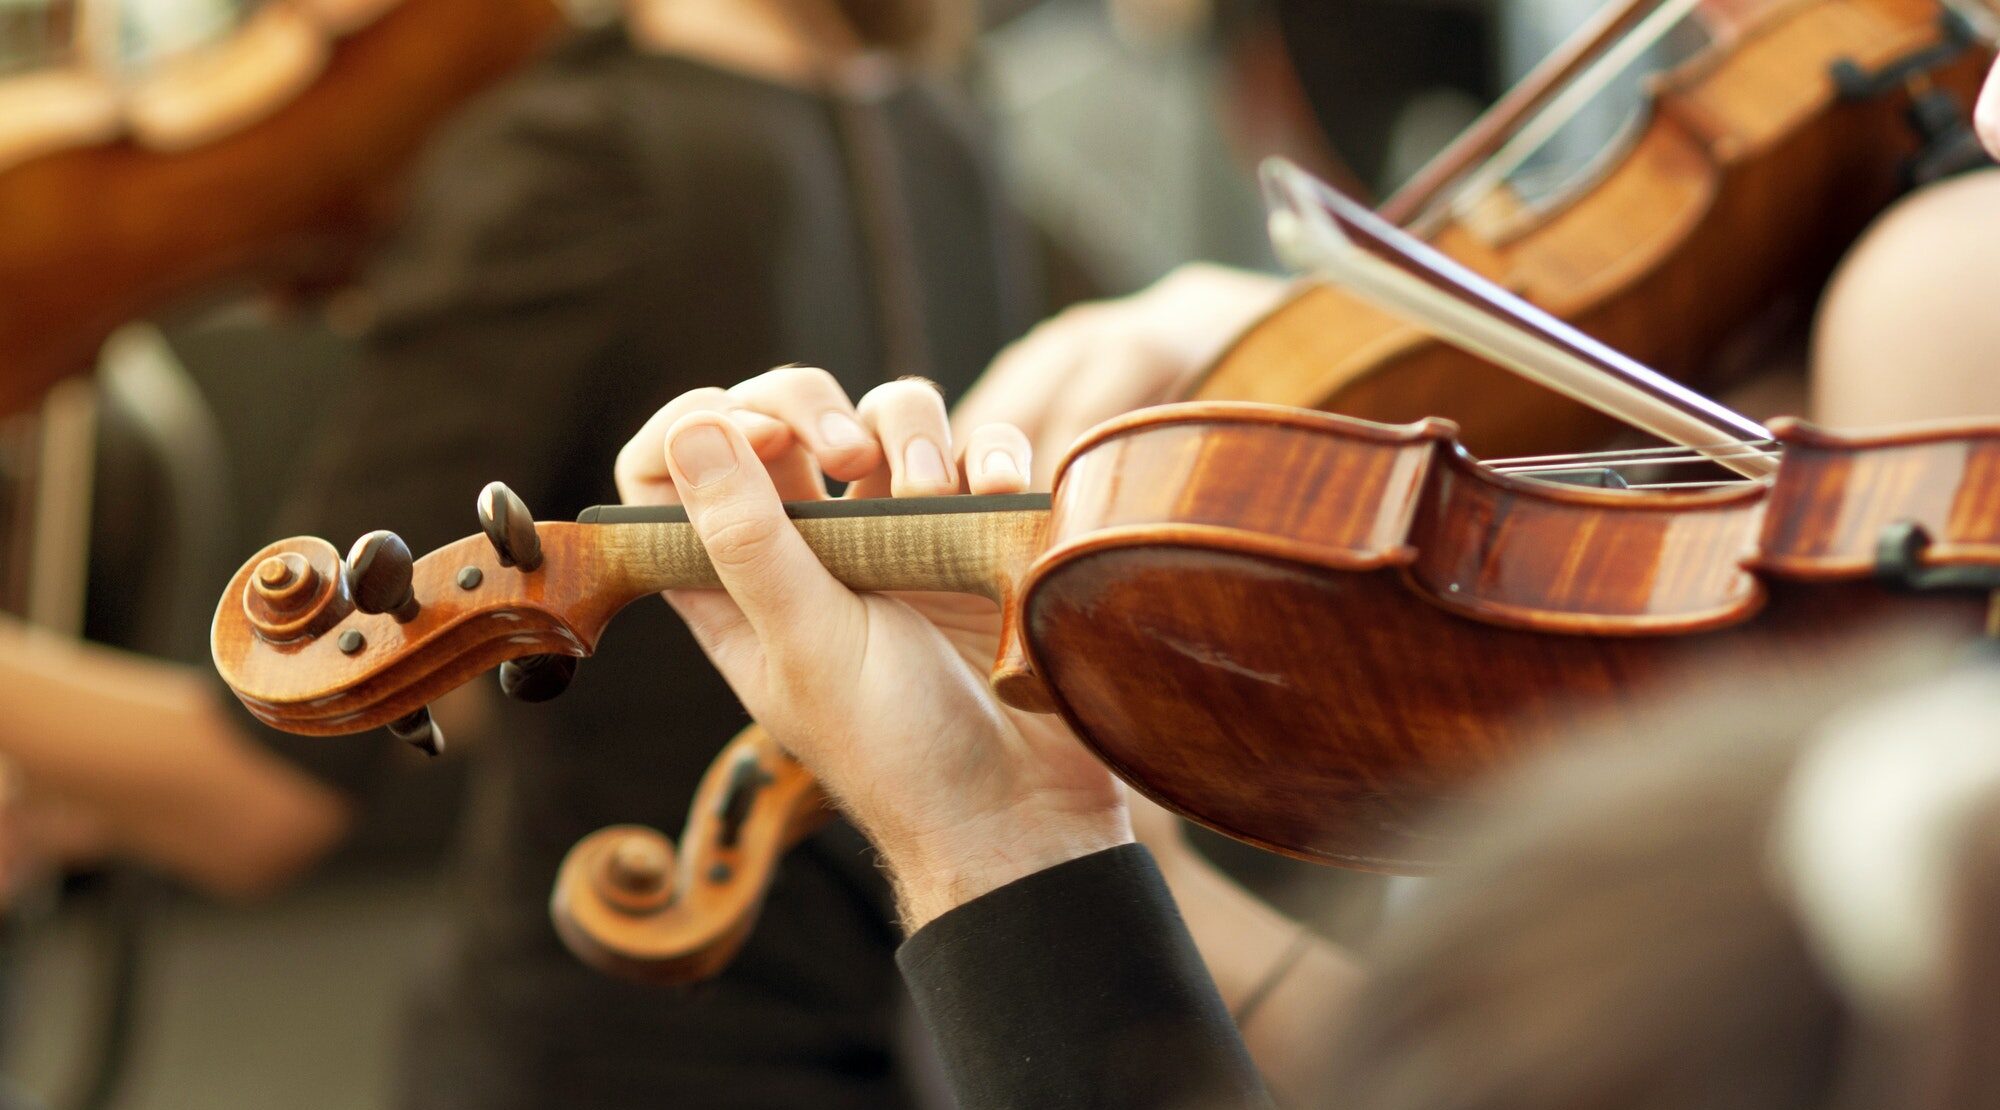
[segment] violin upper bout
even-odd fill
[[[608,614],[574,604],[563,589],[550,587],[563,576],[504,567],[484,536],[473,536],[418,559],[408,568],[410,604],[398,611],[364,612],[348,580],[351,571],[327,541],[306,537],[278,541],[257,553],[234,575],[216,610],[210,644],[218,672],[251,713],[267,723],[290,732],[327,735],[358,732],[390,723],[502,662],[535,654],[589,655]]]

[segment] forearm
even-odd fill
[[[1156,834],[1142,839],[1151,848],[1197,947],[1252,1056],[1271,1088],[1282,1096],[1308,1094],[1316,1090],[1326,1049],[1362,983],[1362,969],[1345,951],[1282,914],[1229,878],[1178,836],[1163,844]]]
[[[104,827],[111,846],[217,893],[250,895],[283,880],[326,851],[344,832],[348,810],[340,796],[248,742],[197,671],[11,625],[0,625],[0,750],[35,787],[88,810]]]

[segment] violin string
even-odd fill
[[[1548,463],[1593,462],[1607,459],[1640,458],[1663,456],[1694,451],[1723,453],[1733,448],[1764,450],[1775,449],[1778,445],[1775,440],[1762,439],[1724,442],[1694,447],[1679,445],[1529,456],[1519,456],[1487,461],[1488,465],[1497,469]]]
[[[1735,478],[1700,481],[1649,483],[1634,484],[1624,487],[1628,489],[1643,490],[1685,489],[1735,487],[1756,481],[1751,479]]]
[[[1512,466],[1491,468],[1499,472],[1514,474],[1526,474],[1570,471],[1588,468],[1592,469],[1659,465],[1663,466],[1716,461],[1718,457],[1738,458],[1755,456],[1775,459],[1781,456],[1776,452],[1744,452],[1725,455],[1704,455],[1694,454],[1621,460],[1617,459],[1583,463],[1552,464],[1518,467]]]
[[[1552,99],[1456,189],[1451,207],[1461,217],[1502,184],[1617,78],[1698,8],[1699,0],[1667,0],[1575,77],[1567,88]]]

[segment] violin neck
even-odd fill
[[[1045,494],[797,502],[785,505],[805,542],[836,579],[857,592],[914,591],[963,593],[1005,600],[1040,550],[1051,499]],[[717,588],[721,585],[705,549],[680,506],[646,507],[605,506],[585,510],[578,523],[603,529],[592,547],[607,574],[618,576],[634,595],[666,589]]]

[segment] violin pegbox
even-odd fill
[[[211,643],[218,671],[255,717],[287,731],[326,736],[382,727],[434,755],[442,741],[426,710],[428,702],[497,665],[507,665],[502,687],[521,700],[545,700],[562,691],[574,670],[574,657],[589,654],[609,617],[645,590],[606,570],[600,544],[605,532],[574,524],[536,523],[518,496],[494,482],[478,498],[481,531],[416,559],[394,533],[375,532],[361,538],[346,561],[327,540],[305,537],[279,541],[259,552],[238,571],[216,612]]]

